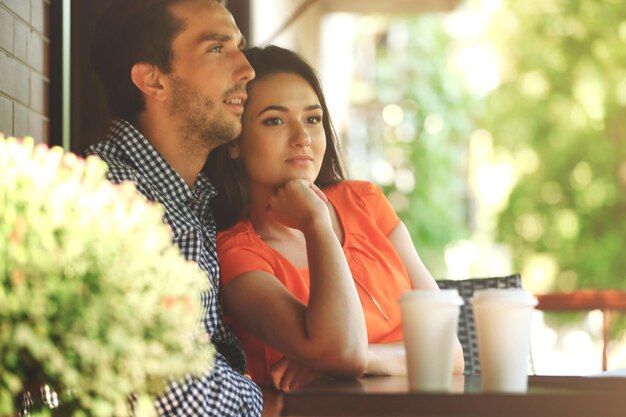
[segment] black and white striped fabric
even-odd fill
[[[165,222],[172,228],[173,240],[187,259],[195,261],[206,274],[211,284],[211,290],[202,295],[204,313],[203,318],[205,327],[217,350],[213,369],[200,377],[188,377],[181,381],[171,381],[168,391],[158,398],[156,405],[161,416],[260,416],[262,411],[262,397],[260,389],[248,378],[242,374],[245,367],[245,358],[239,341],[225,326],[219,302],[219,266],[215,246],[215,223],[209,205],[209,199],[217,193],[206,177],[201,172],[194,186],[190,188],[180,176],[133,125],[123,119],[114,119],[110,126],[107,140],[87,149],[86,155],[97,155],[109,165],[108,179],[115,183],[132,180],[140,193],[150,200],[163,204],[165,208]]]
[[[437,280],[436,282],[441,289],[454,289],[458,290],[459,294],[463,299],[465,303],[461,306],[458,327],[458,337],[463,349],[465,366],[464,375],[479,375],[481,372],[476,329],[474,319],[473,308],[470,300],[473,296],[475,291],[487,289],[522,288],[522,281],[520,273],[508,276],[480,278],[474,278],[459,280]],[[534,366],[532,360],[532,355],[529,356],[529,368],[534,374]]]

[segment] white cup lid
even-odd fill
[[[519,288],[507,288],[505,289],[488,289],[475,291],[470,301],[472,304],[477,303],[498,303],[517,304],[535,306],[538,302],[537,298],[530,292]]]
[[[400,303],[417,301],[422,302],[430,302],[443,303],[457,305],[463,305],[464,302],[456,289],[443,289],[441,290],[412,290],[402,293],[399,300]]]

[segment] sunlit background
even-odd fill
[[[306,9],[290,27],[277,35],[274,10],[294,10],[293,1],[274,0],[275,8],[255,2],[253,44],[276,43],[300,51],[319,69],[351,177],[370,180],[380,185],[407,226],[425,263],[436,277],[458,279],[522,273],[524,287],[536,293],[589,288],[625,288],[626,208],[626,5],[622,0],[551,0],[543,2],[516,0],[471,0],[460,2],[423,1],[422,10],[405,2],[370,2],[357,8],[352,1],[300,3]],[[537,374],[592,374],[601,371],[602,312],[594,311],[583,314],[535,314],[532,349]],[[613,317],[608,369],[626,367],[626,340],[623,335],[624,321]]]

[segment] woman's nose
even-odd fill
[[[310,134],[306,128],[299,122],[292,133],[292,144],[295,146],[309,146],[311,143],[311,139]]]

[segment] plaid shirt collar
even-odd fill
[[[189,187],[183,179],[144,136],[130,123],[120,118],[114,118],[110,125],[107,138],[114,141],[125,153],[132,165],[141,168],[145,181],[166,201],[176,205],[186,204],[191,199],[208,202],[210,198],[218,194],[204,173],[200,172],[193,187]]]

